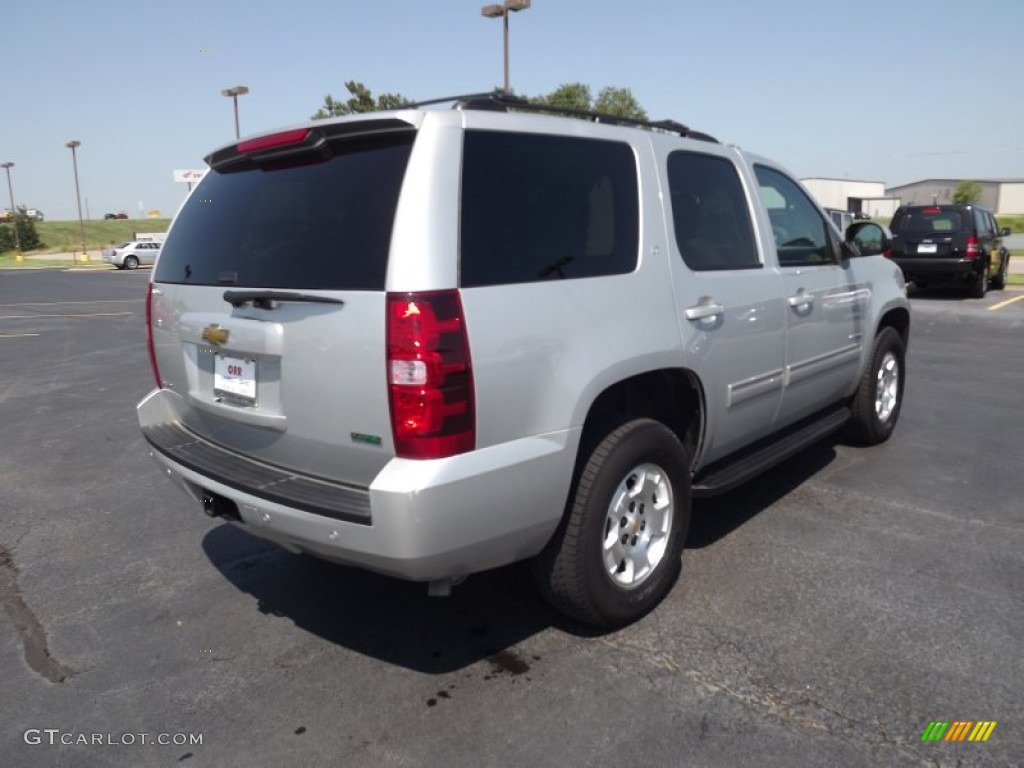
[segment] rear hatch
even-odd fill
[[[920,258],[963,257],[966,244],[967,226],[970,214],[961,210],[938,206],[904,209],[897,212],[891,223],[892,241],[892,253],[894,257],[910,259]]]
[[[151,304],[154,359],[162,385],[181,396],[175,399],[181,423],[201,437],[246,457],[329,480],[366,486],[393,454],[386,375],[385,276],[396,206],[416,132],[407,121],[380,118],[297,129],[242,142],[208,156],[210,169],[175,219],[154,271]]]

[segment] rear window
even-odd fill
[[[891,223],[892,232],[898,234],[927,234],[958,231],[965,228],[962,212],[957,210],[937,209],[915,209],[898,211]]]
[[[415,134],[411,133],[359,140],[333,147],[333,157],[327,161],[282,168],[207,173],[177,217],[161,253],[154,278],[157,282],[207,285],[344,290],[383,290],[396,204]]]
[[[467,287],[629,273],[637,266],[639,236],[639,207],[636,162],[631,146],[624,143],[566,137],[468,130],[464,138],[461,233],[461,284]]]

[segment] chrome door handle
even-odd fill
[[[814,299],[813,295],[804,292],[800,292],[795,295],[788,298],[787,301],[790,306],[796,308],[804,306],[812,307],[814,303]]]
[[[702,320],[714,317],[723,314],[725,310],[723,305],[716,303],[708,303],[706,304],[700,304],[686,309],[684,314],[687,320]]]

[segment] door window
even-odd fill
[[[731,161],[720,157],[691,152],[677,151],[668,156],[668,172],[675,237],[681,256],[689,268],[698,271],[761,268],[747,202],[737,170]]]
[[[773,231],[780,266],[808,266],[835,263],[828,231],[829,226],[817,207],[795,181],[776,170],[762,166],[756,166],[755,170],[764,204],[767,210]]]

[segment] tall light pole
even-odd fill
[[[88,261],[88,256],[86,249],[86,241],[82,211],[77,163],[76,148],[80,146],[82,142],[75,140],[71,140],[64,145],[71,149],[72,153],[76,193],[78,216],[80,224],[81,242],[83,257],[83,261]],[[77,256],[72,259],[77,265]]]
[[[240,85],[222,90],[221,94],[226,97],[230,97],[233,99],[235,128],[236,134],[236,139],[240,138],[240,134],[238,108],[238,96],[248,94],[249,88],[245,86]]]
[[[510,94],[509,55],[509,13],[525,10],[531,8],[531,0],[504,0],[504,4],[496,4],[486,5],[481,8],[482,15],[489,18],[496,18],[501,17],[503,21],[504,33],[503,37],[504,43],[504,91]]]
[[[22,258],[20,242],[20,237],[18,231],[17,209],[15,205],[11,180],[10,169],[16,165],[12,162],[3,162],[0,166],[6,170],[11,206],[11,211],[14,218],[14,222],[13,226],[16,246],[16,260],[21,262]]]

